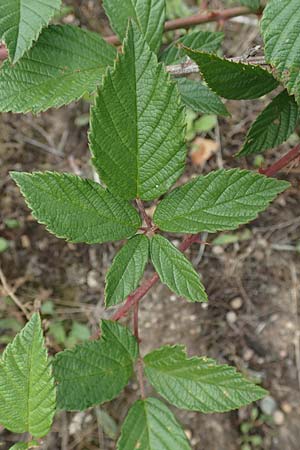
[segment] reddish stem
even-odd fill
[[[139,332],[139,304],[137,301],[134,305],[133,325],[134,335],[138,343],[140,343]]]
[[[233,17],[244,15],[253,14],[253,11],[246,7],[237,7],[233,8],[229,8],[224,10],[217,10],[198,14],[188,17],[184,18],[180,18],[172,20],[166,21],[164,27],[165,31],[175,30],[177,29],[186,28],[203,23],[225,21]],[[105,38],[107,42],[108,42],[114,45],[119,45],[120,42],[117,36],[113,35]]]
[[[5,45],[4,44],[0,44],[0,61],[3,61],[7,59],[8,57],[8,51]]]
[[[148,229],[152,228],[152,223],[151,219],[146,212],[143,202],[139,199],[136,199],[136,204],[141,215],[145,223],[148,228]]]
[[[287,166],[293,161],[300,157],[300,144],[298,144],[286,154],[276,162],[266,169],[259,169],[259,173],[263,174],[270,177],[274,176],[276,174],[282,169]]]
[[[160,278],[156,272],[150,279],[145,281],[134,293],[127,297],[125,304],[119,308],[113,316],[111,320],[117,321],[124,317],[132,307],[142,299],[151,288]],[[199,235],[187,235],[184,239],[179,248],[183,252],[194,243],[199,241]]]

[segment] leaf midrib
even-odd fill
[[[136,225],[133,223],[123,222],[119,220],[118,221],[119,217],[113,216],[113,221],[112,218],[105,215],[105,214],[101,215],[101,211],[96,208],[90,201],[86,203],[87,207],[85,208],[85,202],[84,204],[76,202],[76,198],[75,200],[69,197],[69,195],[66,195],[69,201],[75,206],[79,207],[83,210],[85,210],[91,214],[94,210],[100,218],[103,218],[107,220],[107,222],[122,225],[134,227]],[[59,196],[54,195],[53,192],[50,192],[53,198],[57,200],[58,203],[64,203]],[[47,194],[49,194],[49,191],[41,186],[40,187],[41,191],[42,190]],[[106,203],[101,196],[100,194],[99,197],[105,203]],[[94,189],[93,185],[89,184],[89,186],[90,186]],[[76,184],[75,183],[75,187],[79,190],[78,188]],[[91,209],[87,206],[91,205]],[[70,180],[70,177],[66,179]],[[61,186],[58,187],[61,189]]]

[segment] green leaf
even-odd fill
[[[157,52],[160,48],[164,26],[165,16],[165,0],[103,0],[103,5],[110,22],[112,28],[122,41],[125,37],[129,18],[134,20],[145,37],[145,39],[152,51]]]
[[[15,338],[12,343],[7,346],[0,361],[0,398],[1,402],[0,415],[0,423],[9,430],[16,433],[22,433],[27,432],[37,438],[45,436],[49,432],[55,411],[56,398],[53,378],[44,343],[40,318],[38,314],[34,314],[31,319],[22,330]]]
[[[14,445],[9,449],[12,450],[26,450],[38,447],[40,447],[40,446],[39,442],[35,441],[31,441],[29,442],[19,442]]]
[[[228,411],[239,408],[261,398],[267,394],[265,390],[247,380],[234,368],[227,365],[218,365],[213,359],[196,357],[188,358],[184,346],[165,346],[150,353],[144,358],[146,376],[154,388],[168,401],[179,408],[207,413]]]
[[[266,61],[275,68],[274,73],[275,77],[284,84],[290,94],[294,94],[299,105],[300,103],[300,60],[299,56],[300,50],[300,9],[299,0],[270,0],[265,8],[261,25],[261,30],[265,45],[265,53]]]
[[[174,63],[178,62],[183,59],[185,55],[184,51],[180,48],[182,45],[190,48],[194,50],[199,50],[207,52],[217,52],[219,49],[224,37],[224,33],[219,32],[199,31],[195,31],[197,32],[192,32],[180,38],[165,49],[160,56],[160,60],[164,62],[166,65],[170,65]]]
[[[101,339],[84,343],[75,347],[71,350],[66,350],[55,355],[54,363],[54,376],[57,382],[58,394],[57,400],[59,409],[70,410],[81,410],[109,401],[118,396],[128,382],[133,372],[133,365],[137,357],[138,349],[136,340],[132,335],[128,328],[122,326],[115,322],[102,320],[101,325],[102,332]]]
[[[211,113],[219,115],[228,116],[230,115],[224,104],[222,102],[220,98],[203,83],[185,78],[177,78],[176,80],[178,85],[179,91],[181,95],[182,101],[189,107],[195,111],[203,113]]]
[[[213,232],[233,229],[256,218],[259,212],[263,211],[274,198],[290,186],[288,182],[274,179],[250,171],[237,169],[224,170],[211,171],[208,175],[196,177],[186,184],[174,190],[161,201],[156,210],[154,216],[155,223],[163,231],[186,233],[197,233],[203,231]]]
[[[130,239],[117,254],[114,259],[112,265],[106,275],[105,300],[106,306],[109,307],[122,302],[132,291],[136,289],[144,272],[149,255],[149,243],[148,238],[144,235],[140,234]]]
[[[134,235],[141,223],[138,213],[131,205],[119,198],[115,197],[96,182],[73,175],[65,173],[47,172],[43,173],[39,172],[30,173],[20,172],[11,172],[11,176],[19,187],[28,205],[32,210],[33,216],[41,223],[46,225],[47,229],[58,237],[74,242],[99,243],[123,239]]]
[[[6,239],[2,237],[0,237],[0,254],[4,252],[9,248],[10,242]]]
[[[184,297],[188,300],[194,302],[207,302],[207,297],[204,287],[200,281],[199,276],[188,259],[172,244],[162,236],[156,234],[151,240],[150,252],[152,262],[162,282],[168,286],[173,291],[179,295]]]
[[[98,93],[95,106],[92,110],[90,141],[93,158],[93,163],[103,180],[111,191],[127,199],[139,197],[145,200],[152,200],[167,191],[177,179],[184,169],[186,150],[184,143],[184,113],[176,85],[165,72],[163,65],[157,63],[156,56],[152,53],[135,24],[131,23],[128,30],[128,35],[124,45],[124,52],[119,58],[113,71],[109,70]]]
[[[6,44],[9,51],[9,58],[12,63],[16,63],[31,46],[33,41],[37,39],[43,27],[47,26],[51,18],[59,11],[61,4],[61,0],[2,0],[0,6],[0,37]]]
[[[238,62],[229,61],[207,53],[194,51],[184,47],[185,52],[198,64],[201,73],[210,88],[217,94],[228,99],[256,99],[273,90],[278,86],[278,82],[274,78],[272,74],[258,66],[250,64],[245,64]]]
[[[108,412],[103,409],[99,408],[101,407],[96,407],[95,410],[99,426],[101,427],[103,431],[110,439],[115,440],[116,440],[118,433],[118,427],[115,420],[114,420],[112,416],[108,414]]]
[[[194,126],[196,131],[202,133],[206,133],[210,131],[216,127],[218,122],[217,121],[217,117],[214,115],[203,115],[195,122]]]
[[[170,410],[160,401],[154,398],[148,398],[144,400],[139,400],[131,407],[122,427],[121,434],[117,446],[117,450],[131,450],[135,449],[144,450],[191,450],[190,446],[183,430]]]
[[[260,0],[239,0],[241,5],[249,7],[251,10],[255,11],[259,10],[260,6]]]
[[[296,102],[293,96],[289,96],[286,90],[285,90],[274,98],[271,103],[267,106],[257,118],[248,132],[245,143],[243,147],[237,156],[243,156],[260,152],[277,146],[286,141],[293,132],[297,123],[299,110]]]
[[[108,65],[112,65],[116,55],[116,50],[108,44],[97,34],[69,25],[55,25],[43,30],[38,40],[27,54],[13,67],[7,60],[2,66],[0,72],[0,112],[26,112],[31,111],[35,113],[46,110],[52,107],[59,107],[79,99],[86,93],[91,93],[95,92]]]

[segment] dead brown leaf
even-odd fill
[[[192,163],[197,166],[202,166],[218,151],[219,147],[219,146],[218,142],[214,141],[214,140],[197,137],[193,143],[191,155]]]

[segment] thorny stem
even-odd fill
[[[229,19],[237,16],[244,15],[253,14],[253,11],[246,7],[237,7],[235,8],[230,8],[223,10],[218,10],[197,14],[189,17],[166,21],[164,27],[165,31],[169,31],[183,28],[187,29],[193,26],[203,23],[225,21]],[[108,43],[119,46],[120,42],[117,36],[113,35],[105,38]]]
[[[259,169],[259,173],[263,174],[270,177],[274,176],[276,174],[282,169],[290,164],[290,163],[298,158],[300,159],[300,144],[299,144],[293,148],[286,154],[276,162],[266,169]]]

